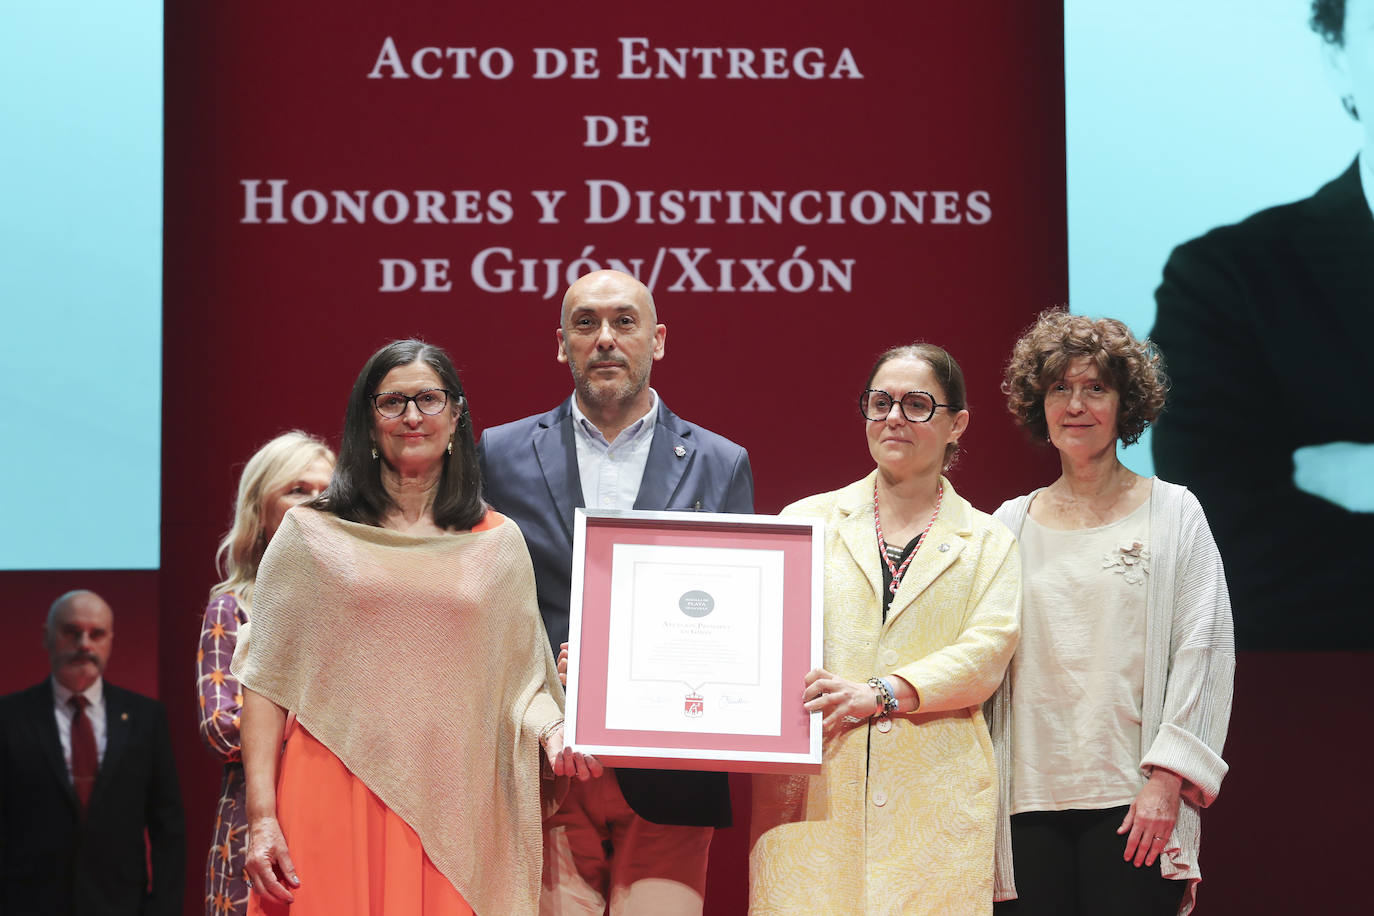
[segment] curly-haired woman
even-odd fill
[[[1133,444],[1162,409],[1168,386],[1158,353],[1149,341],[1137,341],[1122,322],[1048,311],[1016,343],[1003,386],[1012,415],[1035,439],[1048,440],[1059,452],[1062,473],[1051,485],[1006,502],[995,515],[1020,539],[1023,582],[1022,638],[1004,683],[986,709],[998,758],[1002,811],[997,847],[996,899],[999,914],[1146,914],[1169,916],[1190,911],[1200,878],[1198,810],[1213,801],[1228,767],[1220,755],[1230,713],[1234,657],[1230,604],[1220,556],[1198,502],[1185,488],[1134,474],[1117,459],[1117,443]]]

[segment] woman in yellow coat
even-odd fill
[[[750,860],[750,914],[991,914],[997,785],[992,745],[980,707],[998,685],[1018,640],[1020,573],[1014,539],[1006,528],[959,497],[943,475],[969,422],[962,372],[947,352],[930,344],[890,349],[878,359],[859,402],[876,471],[854,484],[793,503],[783,514],[819,517],[826,521],[824,668],[809,673],[799,700],[825,718],[824,766],[819,776],[754,776]]]

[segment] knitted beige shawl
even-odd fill
[[[518,526],[508,518],[490,530],[435,536],[416,536],[342,520],[323,512],[301,508],[289,511],[261,563],[247,639],[241,633],[231,670],[242,683],[288,710],[376,795],[419,834],[425,853],[479,915],[536,913],[541,869],[540,728],[561,715],[562,692],[537,605],[531,562]]]

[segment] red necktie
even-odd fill
[[[69,703],[73,708],[73,715],[71,729],[71,758],[74,787],[84,812],[87,806],[94,783],[98,767],[98,755],[93,726],[85,710],[89,702],[85,696],[77,694],[70,698]]]

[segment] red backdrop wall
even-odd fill
[[[551,407],[570,392],[569,374],[554,360],[558,302],[573,260],[640,262],[669,330],[667,357],[654,368],[654,385],[675,411],[746,445],[753,459],[759,512],[859,477],[871,466],[853,403],[875,353],[920,338],[947,345],[968,374],[973,420],[953,482],[983,509],[1052,479],[1056,462],[1013,430],[998,395],[1000,367],[1019,328],[1067,295],[1061,11],[1058,4],[840,6],[813,0],[752,4],[703,2],[680,8],[606,1],[569,7],[412,3],[403,10],[342,3],[167,5],[166,174],[162,564],[160,572],[4,574],[10,605],[0,657],[0,690],[15,690],[43,676],[37,624],[52,597],[69,587],[95,587],[111,598],[120,622],[111,679],[162,698],[173,717],[191,840],[186,912],[199,910],[202,851],[208,843],[219,767],[198,745],[192,667],[199,619],[241,464],[261,441],[294,426],[337,440],[347,390],[362,361],[383,341],[416,334],[448,347],[463,374],[478,429]],[[1355,782],[1354,760],[1336,739],[1348,717],[1330,701],[1352,694],[1364,656],[1244,655],[1240,661],[1227,790],[1209,817],[1202,913],[1333,909],[1344,888],[1309,877],[1355,873],[1339,804],[1293,804],[1292,774],[1311,774],[1308,741],[1321,735],[1327,795]],[[784,59],[787,78],[730,79],[727,51],[714,58],[712,79],[688,53],[685,78],[622,79],[624,38],[655,69],[655,48],[750,48],[755,75]],[[745,912],[748,779],[734,778],[738,826],[720,834],[713,848],[708,913]],[[589,181],[650,193],[648,219],[595,222]],[[596,48],[597,79],[535,79],[536,48]],[[648,145],[587,145],[588,116],[640,119]],[[731,222],[727,191],[781,193],[783,216]],[[1295,835],[1316,845],[1299,866],[1252,879],[1255,848],[1287,858]],[[389,293],[383,258],[416,264],[416,285]],[[483,78],[480,53],[497,47],[510,52],[510,76]],[[534,191],[561,191],[555,222],[543,222]],[[790,62],[800,59],[840,78],[800,79]],[[689,189],[721,196],[705,221]],[[362,223],[335,202],[333,191],[365,205]],[[894,222],[895,194],[925,210]],[[463,50],[475,48],[467,80],[452,77]],[[424,191],[441,192],[427,222],[418,220]],[[453,192],[476,191],[477,208],[465,212]],[[423,258],[434,262],[433,291],[423,291]],[[690,203],[674,222],[672,189]],[[1325,684],[1317,704],[1297,684]],[[283,182],[278,213],[270,182]]]

